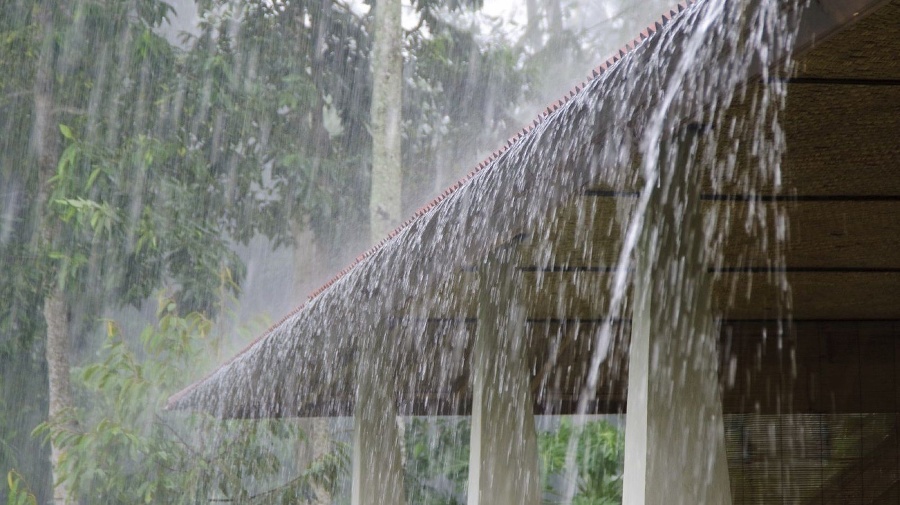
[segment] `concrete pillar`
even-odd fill
[[[377,325],[374,334],[362,339],[357,367],[357,386],[354,418],[351,505],[405,505],[404,476],[401,453],[401,434],[398,430],[396,401],[394,391],[395,367],[389,351],[392,347],[393,334],[398,330],[387,324]]]
[[[682,139],[664,148],[658,185],[644,191],[655,191],[650,197],[636,259],[628,389],[623,504],[628,505],[664,505],[728,504],[732,503],[724,439],[724,428],[718,378],[717,325],[711,309],[710,276],[707,272],[707,249],[700,206],[701,175],[691,168],[697,144],[696,132],[684,132]],[[665,149],[679,149],[673,156],[666,157]]]
[[[468,490],[468,505],[539,505],[541,501],[541,488],[529,369],[527,359],[528,348],[524,332],[525,314],[516,297],[518,273],[512,260],[514,256],[511,250],[499,253],[497,258],[482,266],[478,304],[478,323],[472,357],[473,393]]]

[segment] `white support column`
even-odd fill
[[[390,336],[394,334],[386,323],[376,326],[375,335],[367,336],[361,346],[357,368],[357,385],[353,437],[351,505],[405,505],[404,476],[401,454],[401,434],[398,428],[396,403],[394,391],[394,367],[388,350],[392,345]]]
[[[478,323],[472,358],[473,396],[468,489],[468,505],[539,505],[541,501],[541,490],[531,388],[524,329],[524,312],[517,299],[516,293],[518,273],[509,255],[501,254],[507,258],[489,262],[482,266],[478,304]]]
[[[672,163],[662,163],[659,185],[648,206],[636,263],[628,387],[623,504],[628,505],[689,505],[704,504],[727,505],[732,502],[724,439],[724,428],[718,378],[717,326],[711,308],[710,276],[707,272],[706,247],[700,203],[701,175],[690,169],[697,143],[695,133],[686,133],[686,138],[671,147],[679,150]]]

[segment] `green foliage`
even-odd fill
[[[554,484],[554,478],[564,477],[568,447],[572,436],[577,434],[578,438],[576,445],[577,492],[572,503],[576,505],[609,505],[622,503],[622,476],[624,460],[624,433],[605,420],[586,422],[579,434],[570,419],[563,419],[557,431],[542,433],[539,439],[539,446],[546,491],[550,503],[555,503],[558,497]]]
[[[466,418],[451,419],[411,418],[406,426],[406,494],[408,502],[425,505],[453,505],[465,503],[466,483],[468,472],[468,451],[470,424]]]
[[[31,429],[45,418],[47,406],[43,400],[42,392],[46,391],[46,371],[41,360],[37,359],[28,352],[21,349],[9,349],[8,352],[0,349],[0,370],[4,371],[0,377],[0,471],[9,473],[14,470],[19,476],[28,476],[29,487],[36,495],[40,503],[44,503],[46,499],[45,491],[48,487],[43,469],[48,457],[48,450],[39,441],[30,436]],[[0,498],[5,494],[0,489]]]
[[[7,473],[8,495],[6,505],[37,505],[37,498],[29,488],[23,476],[13,469]]]
[[[406,425],[406,492],[409,503],[440,505],[465,504],[468,472],[470,421],[466,418],[451,419],[433,418],[413,418]],[[616,427],[604,420],[586,422],[578,435],[576,460],[577,474],[576,494],[572,503],[576,505],[614,505],[622,502],[622,476],[624,460],[624,434]],[[561,503],[561,486],[566,475],[566,461],[569,442],[576,431],[570,418],[563,418],[556,429],[538,433],[540,467],[544,485],[544,503],[551,504]]]
[[[157,324],[146,328],[140,336],[140,347],[134,348],[124,340],[115,321],[104,321],[107,339],[98,360],[77,370],[75,378],[82,393],[82,404],[92,407],[73,410],[68,418],[40,425],[34,435],[53,439],[65,454],[58,470],[75,495],[89,497],[90,503],[200,503],[213,498],[240,503],[298,503],[311,497],[314,487],[333,489],[341,472],[347,467],[346,449],[338,445],[308,468],[293,468],[291,448],[304,440],[304,433],[291,421],[219,421],[203,415],[162,414],[165,399],[180,387],[209,347],[210,320],[196,312],[181,316],[172,298],[162,298],[159,305]]]
[[[505,139],[512,135],[514,128],[522,126],[513,117],[514,105],[521,97],[525,83],[519,70],[516,52],[507,45],[481,41],[472,30],[457,26],[452,20],[432,14],[430,8],[423,10],[423,20],[429,29],[406,33],[405,44],[412,56],[405,64],[405,70],[410,76],[406,81],[403,106],[404,128],[404,148],[403,157],[405,206],[416,206],[421,195],[432,193],[451,183],[447,176],[470,164],[480,161],[476,158],[495,146],[501,140],[484,132],[495,132]]]

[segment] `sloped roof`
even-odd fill
[[[679,12],[700,10],[707,1],[690,7],[682,3],[595,70],[589,80],[543,111],[540,116],[475,169],[310,296],[306,303],[285,317],[216,371],[170,398],[168,409],[202,409],[223,417],[314,416],[352,413],[353,369],[360,337],[374,331],[380,319],[401,315],[406,338],[398,347],[399,362],[411,375],[401,392],[406,411],[440,413],[464,411],[466,402],[466,359],[447,362],[441,356],[466,354],[473,322],[473,269],[496,248],[522,236],[537,237],[526,249],[530,264],[522,266],[525,290],[535,302],[528,311],[532,331],[536,357],[556,353],[555,362],[535,357],[535,381],[552,381],[559,396],[538,399],[538,408],[567,412],[586,364],[578,364],[576,373],[552,375],[565,354],[576,365],[591,339],[576,336],[607,315],[606,298],[595,294],[608,288],[611,251],[618,247],[615,230],[584,229],[586,214],[614,214],[634,193],[601,165],[609,161],[595,144],[595,132],[621,126],[608,124],[611,104],[598,101],[612,90],[623,89],[669,45],[690,31],[692,18]],[[833,67],[822,61],[866,43],[871,27],[849,42],[833,38],[801,57],[799,74],[792,78],[807,105],[819,96],[832,112],[821,117],[840,117],[862,104],[888,127],[860,126],[870,139],[864,162],[870,170],[862,177],[835,179],[836,168],[816,180],[817,168],[830,162],[817,155],[816,140],[830,132],[822,130],[810,137],[806,129],[824,121],[818,117],[802,119],[805,109],[796,112],[802,126],[791,133],[802,156],[788,161],[801,167],[785,174],[802,181],[810,203],[795,214],[807,222],[825,214],[816,205],[838,206],[843,215],[870,214],[873,208],[853,207],[854,201],[882,202],[889,232],[898,226],[890,221],[900,197],[900,179],[889,175],[896,166],[884,163],[897,150],[895,109],[870,110],[879,99],[896,105],[895,88],[883,87],[889,97],[872,96],[871,85],[862,90],[803,89],[808,83],[844,79],[841,68],[861,66],[852,79],[866,69],[883,72],[876,79],[887,82],[900,77],[868,61],[885,51],[863,47],[862,57],[845,59]],[[844,309],[846,319],[898,318],[900,267],[885,241],[873,239],[853,246],[813,240],[791,252],[802,265],[789,272],[796,293],[814,298],[806,305],[795,303],[809,318]],[[881,7],[874,21],[882,24],[898,11],[898,1],[834,1],[814,3],[803,15],[799,37],[805,46]],[[816,289],[803,289],[804,282],[866,287],[874,279],[851,280],[871,272],[883,275],[877,286],[884,300],[848,311],[838,301],[816,300]],[[771,318],[771,295],[757,289],[756,297],[732,308],[731,315],[744,320]],[[628,104],[649,103],[661,80],[631,86]],[[619,409],[624,398],[620,393],[597,399],[596,409]],[[747,195],[708,194],[708,202],[732,202]],[[840,256],[821,265],[821,248],[827,246]],[[564,341],[581,342],[551,350],[556,334]],[[555,281],[553,276],[582,277],[576,284]],[[738,238],[733,246],[735,258],[747,250]],[[871,238],[885,230],[862,230]],[[872,260],[859,267],[860,254]],[[567,299],[565,308],[553,301]],[[811,282],[803,273],[816,273]],[[614,359],[607,366],[621,366]]]

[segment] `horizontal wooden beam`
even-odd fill
[[[828,85],[851,86],[900,86],[900,79],[868,78],[853,78],[813,77],[792,77],[794,78],[781,79],[781,81],[789,84],[808,85]]]
[[[900,195],[860,194],[723,194],[709,193],[700,195],[701,201],[758,202],[844,202],[900,202]],[[596,189],[589,189],[582,194],[589,197],[634,199],[640,196],[640,191],[616,191]]]
[[[817,266],[813,267],[795,266],[786,266],[782,267],[772,266],[727,266],[707,269],[707,273],[747,273],[758,274],[781,273],[900,273],[900,267],[872,267],[850,266]],[[621,267],[605,265],[553,265],[544,267],[534,266],[523,266],[518,269],[524,272],[565,273],[587,272],[592,273],[611,273],[618,271]]]

